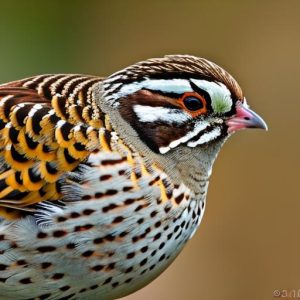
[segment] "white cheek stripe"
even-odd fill
[[[187,113],[179,109],[172,109],[159,106],[157,107],[141,105],[134,105],[133,110],[135,113],[140,122],[150,122],[161,121],[165,122],[169,124],[177,123],[178,124],[182,124],[192,119],[192,117]]]
[[[216,138],[221,135],[221,129],[218,127],[211,131],[203,134],[198,140],[191,142],[188,143],[187,146],[192,147],[196,147],[198,145],[204,144],[215,139]]]
[[[171,142],[168,146],[164,147],[160,147],[159,150],[161,154],[165,154],[166,153],[173,148],[177,147],[178,145],[186,142],[198,134],[202,131],[206,129],[209,125],[209,123],[205,121],[204,121],[200,123],[199,123],[195,126],[194,130],[190,132],[186,135],[178,139]]]

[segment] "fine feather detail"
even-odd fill
[[[45,75],[1,85],[0,90],[0,152],[1,162],[0,187],[2,187],[0,195],[0,215],[8,219],[21,215],[25,212],[32,213],[37,203],[48,201],[57,201],[61,198],[60,184],[67,171],[72,171],[89,156],[91,152],[101,148],[101,144],[98,129],[105,126],[104,115],[94,103],[91,91],[95,85],[103,80],[97,77],[76,75]],[[106,141],[105,137],[102,141]]]

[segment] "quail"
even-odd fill
[[[105,78],[79,75],[42,75],[0,85],[0,299],[115,299],[129,294],[148,284],[166,269],[176,257],[196,231],[204,212],[208,185],[213,163],[222,145],[228,137],[238,130],[246,128],[268,129],[263,119],[250,109],[240,87],[233,77],[219,66],[205,59],[187,55],[170,55],[162,58],[149,59],[132,65]]]

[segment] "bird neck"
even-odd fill
[[[167,161],[162,163],[168,168],[167,173],[176,180],[180,180],[181,181],[194,192],[196,197],[203,192],[203,186],[209,179],[212,171],[212,167],[215,160],[219,151],[225,140],[224,139],[206,146],[191,148],[185,147],[187,148],[177,149],[165,157]]]

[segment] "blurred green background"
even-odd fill
[[[162,300],[199,299],[213,300],[218,299],[273,299],[273,290],[278,289],[300,289],[300,247],[299,232],[300,226],[299,167],[300,139],[299,134],[300,0],[235,1],[231,0],[187,1],[75,1],[32,1],[0,0],[0,81],[3,82],[42,73],[78,73],[108,75],[121,68],[142,59],[176,53],[191,54],[208,58],[223,66],[238,79],[251,106],[264,117],[270,128],[269,132],[251,130],[238,133],[225,145],[215,165],[209,191],[207,209],[200,229],[171,267],[150,285],[125,300],[150,299]]]

